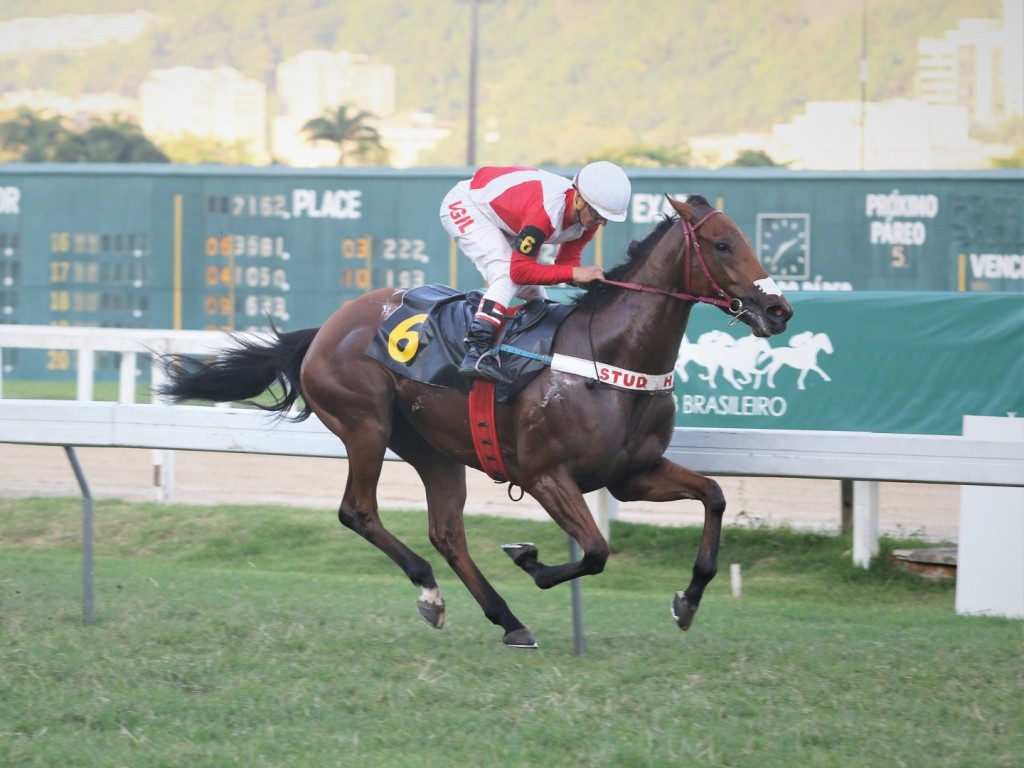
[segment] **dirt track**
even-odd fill
[[[189,452],[175,453],[175,502],[200,504],[267,503],[323,508],[333,514],[343,492],[347,467],[343,460]],[[720,478],[728,504],[726,524],[765,523],[829,531],[838,530],[840,519],[840,485],[838,481],[761,478]],[[919,536],[931,540],[957,541],[959,519],[959,486],[883,483],[880,488],[880,525],[883,532]],[[53,495],[80,495],[75,477],[62,447],[0,445],[0,496]],[[94,498],[154,499],[152,451],[133,449],[80,449],[77,453]],[[541,520],[549,518],[529,496],[517,503],[509,500],[505,486],[494,485],[484,474],[470,470],[467,513],[515,516]],[[426,508],[418,477],[406,464],[387,462],[378,492],[382,508]],[[703,510],[696,501],[667,504],[639,503],[619,504],[619,520],[670,525],[701,523]]]

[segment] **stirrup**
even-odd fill
[[[476,362],[474,368],[477,377],[481,377],[498,384],[509,386],[515,381],[515,378],[501,368],[499,357],[495,350],[489,350],[479,357]]]
[[[460,364],[458,370],[459,375],[471,378],[478,378],[483,375],[478,369],[481,357],[479,354],[474,354],[476,350],[470,350],[466,355]]]

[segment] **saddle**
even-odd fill
[[[477,380],[458,375],[458,368],[465,354],[464,339],[483,294],[479,291],[463,293],[442,284],[431,284],[406,291],[399,308],[386,319],[366,350],[368,356],[400,375],[427,384],[455,389],[468,396]],[[501,403],[509,402],[549,365],[552,342],[557,329],[576,307],[543,300],[534,300],[512,308],[514,313],[504,326],[497,342],[502,347],[501,366],[513,374],[514,383],[496,386],[495,399]]]

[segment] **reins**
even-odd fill
[[[721,212],[713,209],[693,225],[683,217],[679,217],[684,239],[684,288],[689,292],[690,275],[694,253],[697,261],[710,285],[719,297],[696,296],[690,293],[679,293],[645,285],[609,280],[603,278],[598,281],[605,284],[641,292],[672,297],[679,300],[703,303],[719,306],[737,317],[745,311],[741,300],[730,296],[725,290],[720,287],[711,274],[696,235],[697,230],[707,221],[714,216]]]

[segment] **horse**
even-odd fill
[[[669,199],[675,214],[665,217],[646,238],[630,243],[624,261],[571,298],[575,306],[552,338],[552,351],[669,381],[668,387],[655,391],[627,390],[575,373],[545,368],[511,402],[495,404],[494,423],[510,482],[532,496],[583,551],[579,561],[545,565],[533,543],[504,544],[507,555],[543,589],[604,570],[610,551],[584,499],[584,494],[606,487],[618,501],[700,499],[705,511],[702,537],[689,586],[675,593],[671,609],[679,629],[689,629],[704,592],[716,572],[725,499],[719,484],[663,457],[676,424],[671,375],[690,312],[697,303],[710,303],[748,326],[757,338],[783,332],[794,311],[758,260],[748,238],[728,217],[711,207],[702,196],[690,196],[686,202]],[[416,610],[437,630],[445,624],[445,603],[430,564],[385,528],[379,515],[376,490],[387,448],[414,468],[426,491],[429,540],[478,602],[486,618],[502,629],[505,646],[536,649],[536,639],[482,574],[469,554],[463,515],[467,496],[466,468],[482,469],[472,440],[466,395],[453,389],[432,386],[398,375],[364,353],[383,322],[402,303],[403,289],[376,289],[340,306],[321,327],[274,333],[269,340],[242,339],[205,362],[181,357],[166,361],[166,399],[241,402],[270,390],[275,400],[260,407],[298,419],[314,414],[345,444],[350,465],[338,513],[339,521],[387,554],[419,590]]]

